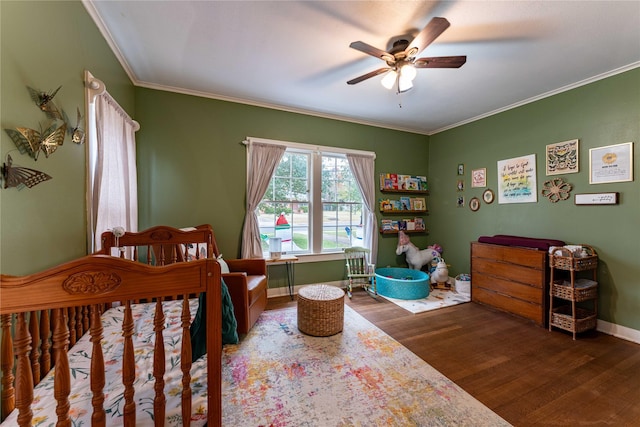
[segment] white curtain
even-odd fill
[[[247,205],[242,237],[242,258],[262,258],[262,251],[259,226],[256,210],[266,191],[273,175],[286,149],[285,146],[253,142],[249,139],[247,151],[247,172],[248,176],[247,183]]]
[[[377,259],[378,238],[377,227],[377,222],[375,214],[376,203],[375,196],[375,158],[371,156],[366,156],[354,154],[346,154],[352,173],[358,185],[363,198],[364,207],[363,208],[363,229],[364,233],[362,245],[370,249],[370,262],[375,264]]]
[[[87,198],[89,229],[89,251],[94,252],[100,249],[101,244],[100,239],[102,233],[117,226],[121,226],[127,231],[138,231],[137,175],[135,133],[140,128],[105,90],[91,97],[94,101],[89,103],[88,128],[88,190]]]

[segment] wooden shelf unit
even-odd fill
[[[597,307],[598,291],[597,272],[598,256],[595,250],[589,245],[581,245],[584,252],[577,256],[565,247],[552,247],[549,256],[550,273],[549,290],[549,331],[554,327],[571,332],[575,341],[577,333],[597,328]]]

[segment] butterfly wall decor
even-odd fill
[[[22,127],[18,127],[14,129],[5,129],[6,132],[14,142],[22,155],[26,153],[36,161],[41,150],[47,158],[59,147],[63,145],[67,127],[66,122],[59,127],[53,122],[44,132],[39,132],[33,129]]]
[[[4,183],[4,189],[15,187],[20,190],[26,187],[30,188],[42,182],[53,179],[53,178],[43,172],[28,168],[12,165],[12,159],[10,155],[7,155],[7,162],[0,167],[1,176]]]
[[[46,114],[48,118],[53,119],[61,120],[63,119],[62,115],[57,107],[53,102],[53,99],[62,86],[60,86],[52,92],[47,92],[39,91],[29,86],[26,86],[29,92],[32,99],[41,110]]]
[[[85,140],[85,134],[84,130],[80,128],[81,123],[83,118],[79,108],[78,106],[77,111],[77,117],[75,126],[72,125],[67,115],[63,109],[62,114],[64,118],[64,121],[67,125],[67,132],[71,137],[72,142],[79,144],[83,144]]]

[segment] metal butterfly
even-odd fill
[[[31,87],[27,86],[29,92],[32,99],[41,110],[44,111],[48,118],[53,119],[57,119],[61,120],[62,116],[57,106],[53,103],[53,99],[62,86],[60,86],[52,92],[47,92],[39,91]]]
[[[67,132],[71,137],[71,141],[79,145],[85,143],[85,131],[79,127],[83,118],[80,111],[79,106],[77,109],[77,118],[75,127],[72,125],[67,115],[63,109],[62,114],[64,118],[64,121],[67,125]]]
[[[52,177],[40,171],[28,168],[18,166],[14,167],[12,164],[12,159],[10,155],[7,155],[7,163],[3,163],[0,169],[1,174],[4,181],[4,188],[16,187],[20,190],[26,187],[30,188],[42,182],[52,179]]]
[[[54,122],[44,133],[39,132],[33,129],[22,127],[18,127],[15,129],[4,129],[14,142],[21,154],[26,153],[37,161],[40,151],[44,152],[46,158],[55,151],[59,146],[63,146],[67,125],[63,124],[58,128]]]

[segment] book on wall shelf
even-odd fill
[[[382,173],[380,176],[380,190],[384,192],[415,192],[428,193],[428,188],[426,176],[420,176],[406,175],[391,173]]]
[[[423,218],[419,217],[413,218],[405,218],[401,220],[382,219],[380,223],[380,230],[379,230],[381,234],[397,234],[401,230],[405,232],[410,233],[414,232],[416,233],[425,232],[426,230]]]
[[[389,214],[406,213],[427,213],[425,198],[402,197],[396,200],[386,199],[379,199],[379,208],[381,212]]]

